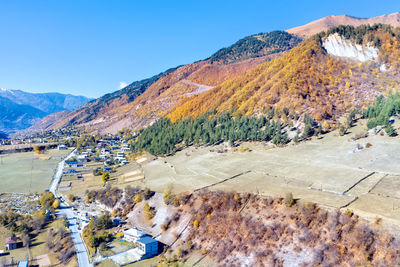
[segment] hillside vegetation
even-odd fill
[[[394,266],[400,259],[399,248],[400,244],[398,239],[381,228],[379,224],[374,225],[361,219],[350,211],[342,212],[338,210],[327,211],[312,203],[296,203],[291,194],[284,198],[274,198],[257,195],[207,191],[202,191],[195,193],[176,196],[176,204],[179,208],[178,213],[170,218],[177,218],[180,224],[179,218],[185,218],[189,213],[191,220],[187,231],[182,235],[184,240],[177,243],[164,256],[165,262],[184,262],[190,259],[194,252],[209,256],[202,262],[203,258],[199,260],[201,265],[213,259],[213,266],[368,266]]]
[[[180,143],[185,146],[193,144],[198,145],[202,144],[211,145],[224,141],[228,141],[232,146],[237,141],[271,141],[275,144],[284,144],[288,142],[287,134],[283,133],[281,123],[270,120],[262,116],[258,118],[246,116],[235,118],[229,113],[217,116],[214,112],[210,112],[193,120],[189,119],[183,120],[172,124],[169,119],[161,119],[140,133],[137,141],[133,146],[135,151],[140,151],[145,150],[155,155],[172,153]]]
[[[302,41],[299,37],[293,35],[283,31],[275,31],[267,33],[262,33],[246,37],[240,40],[234,44],[226,48],[221,49],[210,57],[211,63],[216,62],[227,64],[235,62],[254,57],[264,56],[289,50],[294,47]]]
[[[32,131],[39,130],[54,129],[69,126],[73,126],[103,133],[116,132],[124,128],[130,128],[139,129],[150,124],[164,115],[186,97],[201,94],[211,87],[216,86],[225,81],[241,75],[259,64],[272,59],[295,46],[300,42],[299,38],[285,32],[275,31],[276,32],[257,34],[240,40],[230,47],[220,50],[208,59],[171,69],[163,73],[141,81],[135,82],[123,89],[104,96],[70,113],[61,113],[47,117],[31,128]]]
[[[333,120],[351,109],[360,108],[374,99],[378,95],[397,88],[399,83],[398,70],[400,47],[400,37],[398,29],[382,26],[375,27],[345,28],[339,27],[305,41],[283,55],[260,65],[240,77],[229,80],[214,88],[200,95],[186,98],[167,115],[173,122],[183,118],[199,116],[212,109],[216,109],[220,113],[234,110],[236,114],[250,115],[267,113],[269,109],[273,107],[278,110],[288,109],[290,114],[299,114],[310,113],[317,121],[328,120]],[[321,46],[322,39],[333,32],[341,33],[342,28],[345,36],[354,34],[354,38],[369,41],[372,37],[379,50],[379,61],[389,65],[391,70],[387,72],[380,72],[376,63],[372,62],[361,63],[330,56]]]

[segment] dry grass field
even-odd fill
[[[220,153],[223,147],[191,147],[183,150],[170,157],[161,157],[155,160],[149,160],[143,163],[145,179],[136,183],[160,192],[167,186],[172,186],[175,193],[206,188],[212,190],[221,189],[225,191],[251,192],[269,196],[284,196],[289,192],[302,201],[311,201],[330,208],[351,209],[365,217],[373,219],[377,216],[395,221],[400,224],[400,201],[397,196],[400,188],[400,138],[376,135],[354,141],[351,137],[366,130],[365,121],[361,121],[344,136],[339,136],[336,130],[319,139],[315,138],[309,141],[280,148],[273,148],[267,145],[259,143],[241,144],[245,149],[231,149],[226,152]]]
[[[33,152],[28,152],[0,155],[0,192],[9,192],[28,193],[41,192],[48,187],[58,163],[71,151],[67,150],[63,150],[51,149],[40,155],[38,155]]]

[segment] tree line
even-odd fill
[[[257,117],[243,116],[235,117],[230,113],[226,113],[219,115],[214,110],[194,119],[190,118],[182,120],[172,123],[169,119],[161,118],[152,125],[141,131],[136,141],[133,145],[133,151],[140,151],[145,150],[155,155],[168,154],[174,151],[178,145],[184,146],[197,145],[213,145],[225,141],[230,143],[230,145],[234,145],[236,141],[271,141],[275,144],[286,144],[289,140],[286,133],[282,130],[283,126],[280,122],[269,119],[263,116]]]

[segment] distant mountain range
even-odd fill
[[[18,90],[4,89],[0,89],[0,132],[7,134],[9,134],[29,127],[45,116],[57,112],[65,110],[73,110],[92,100],[83,96],[75,96],[67,94],[53,93],[31,93]]]
[[[337,16],[330,16],[290,30],[256,34],[243,38],[227,48],[223,48],[204,60],[170,69],[151,78],[136,82],[120,90],[97,99],[75,110],[56,113],[44,118],[31,127],[26,133],[69,126],[80,127],[102,133],[114,133],[125,128],[138,129],[149,125],[161,117],[168,117],[173,120],[200,115],[210,109],[216,109],[221,112],[235,111],[241,114],[264,114],[272,108],[277,109],[280,115],[289,116],[301,115],[308,112],[319,120],[332,120],[352,108],[361,107],[377,95],[399,84],[398,61],[400,54],[400,35],[398,29],[387,27],[338,28],[335,32],[326,32],[313,38],[309,37],[339,25],[388,24],[394,27],[400,26],[400,12],[368,19],[356,18],[347,15]],[[340,51],[358,51],[356,46],[362,43],[364,46],[371,45],[372,53],[377,56],[363,64],[357,61],[358,54],[352,62]],[[325,45],[335,49],[340,54],[333,54],[326,49]]]

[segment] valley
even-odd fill
[[[130,83],[121,74],[120,89],[95,99],[58,93],[28,93],[20,90],[0,89],[0,267],[40,266],[99,267],[140,266],[164,267],[197,266],[396,266],[400,260],[400,68],[400,12],[371,18],[358,18],[346,15],[330,16],[290,29],[250,34],[191,63],[170,68],[153,76]],[[96,51],[96,65],[91,71],[96,72],[108,65],[119,68],[102,58],[101,42],[85,52]],[[161,59],[173,42],[165,36],[153,52]],[[128,42],[134,48],[137,42]]]

